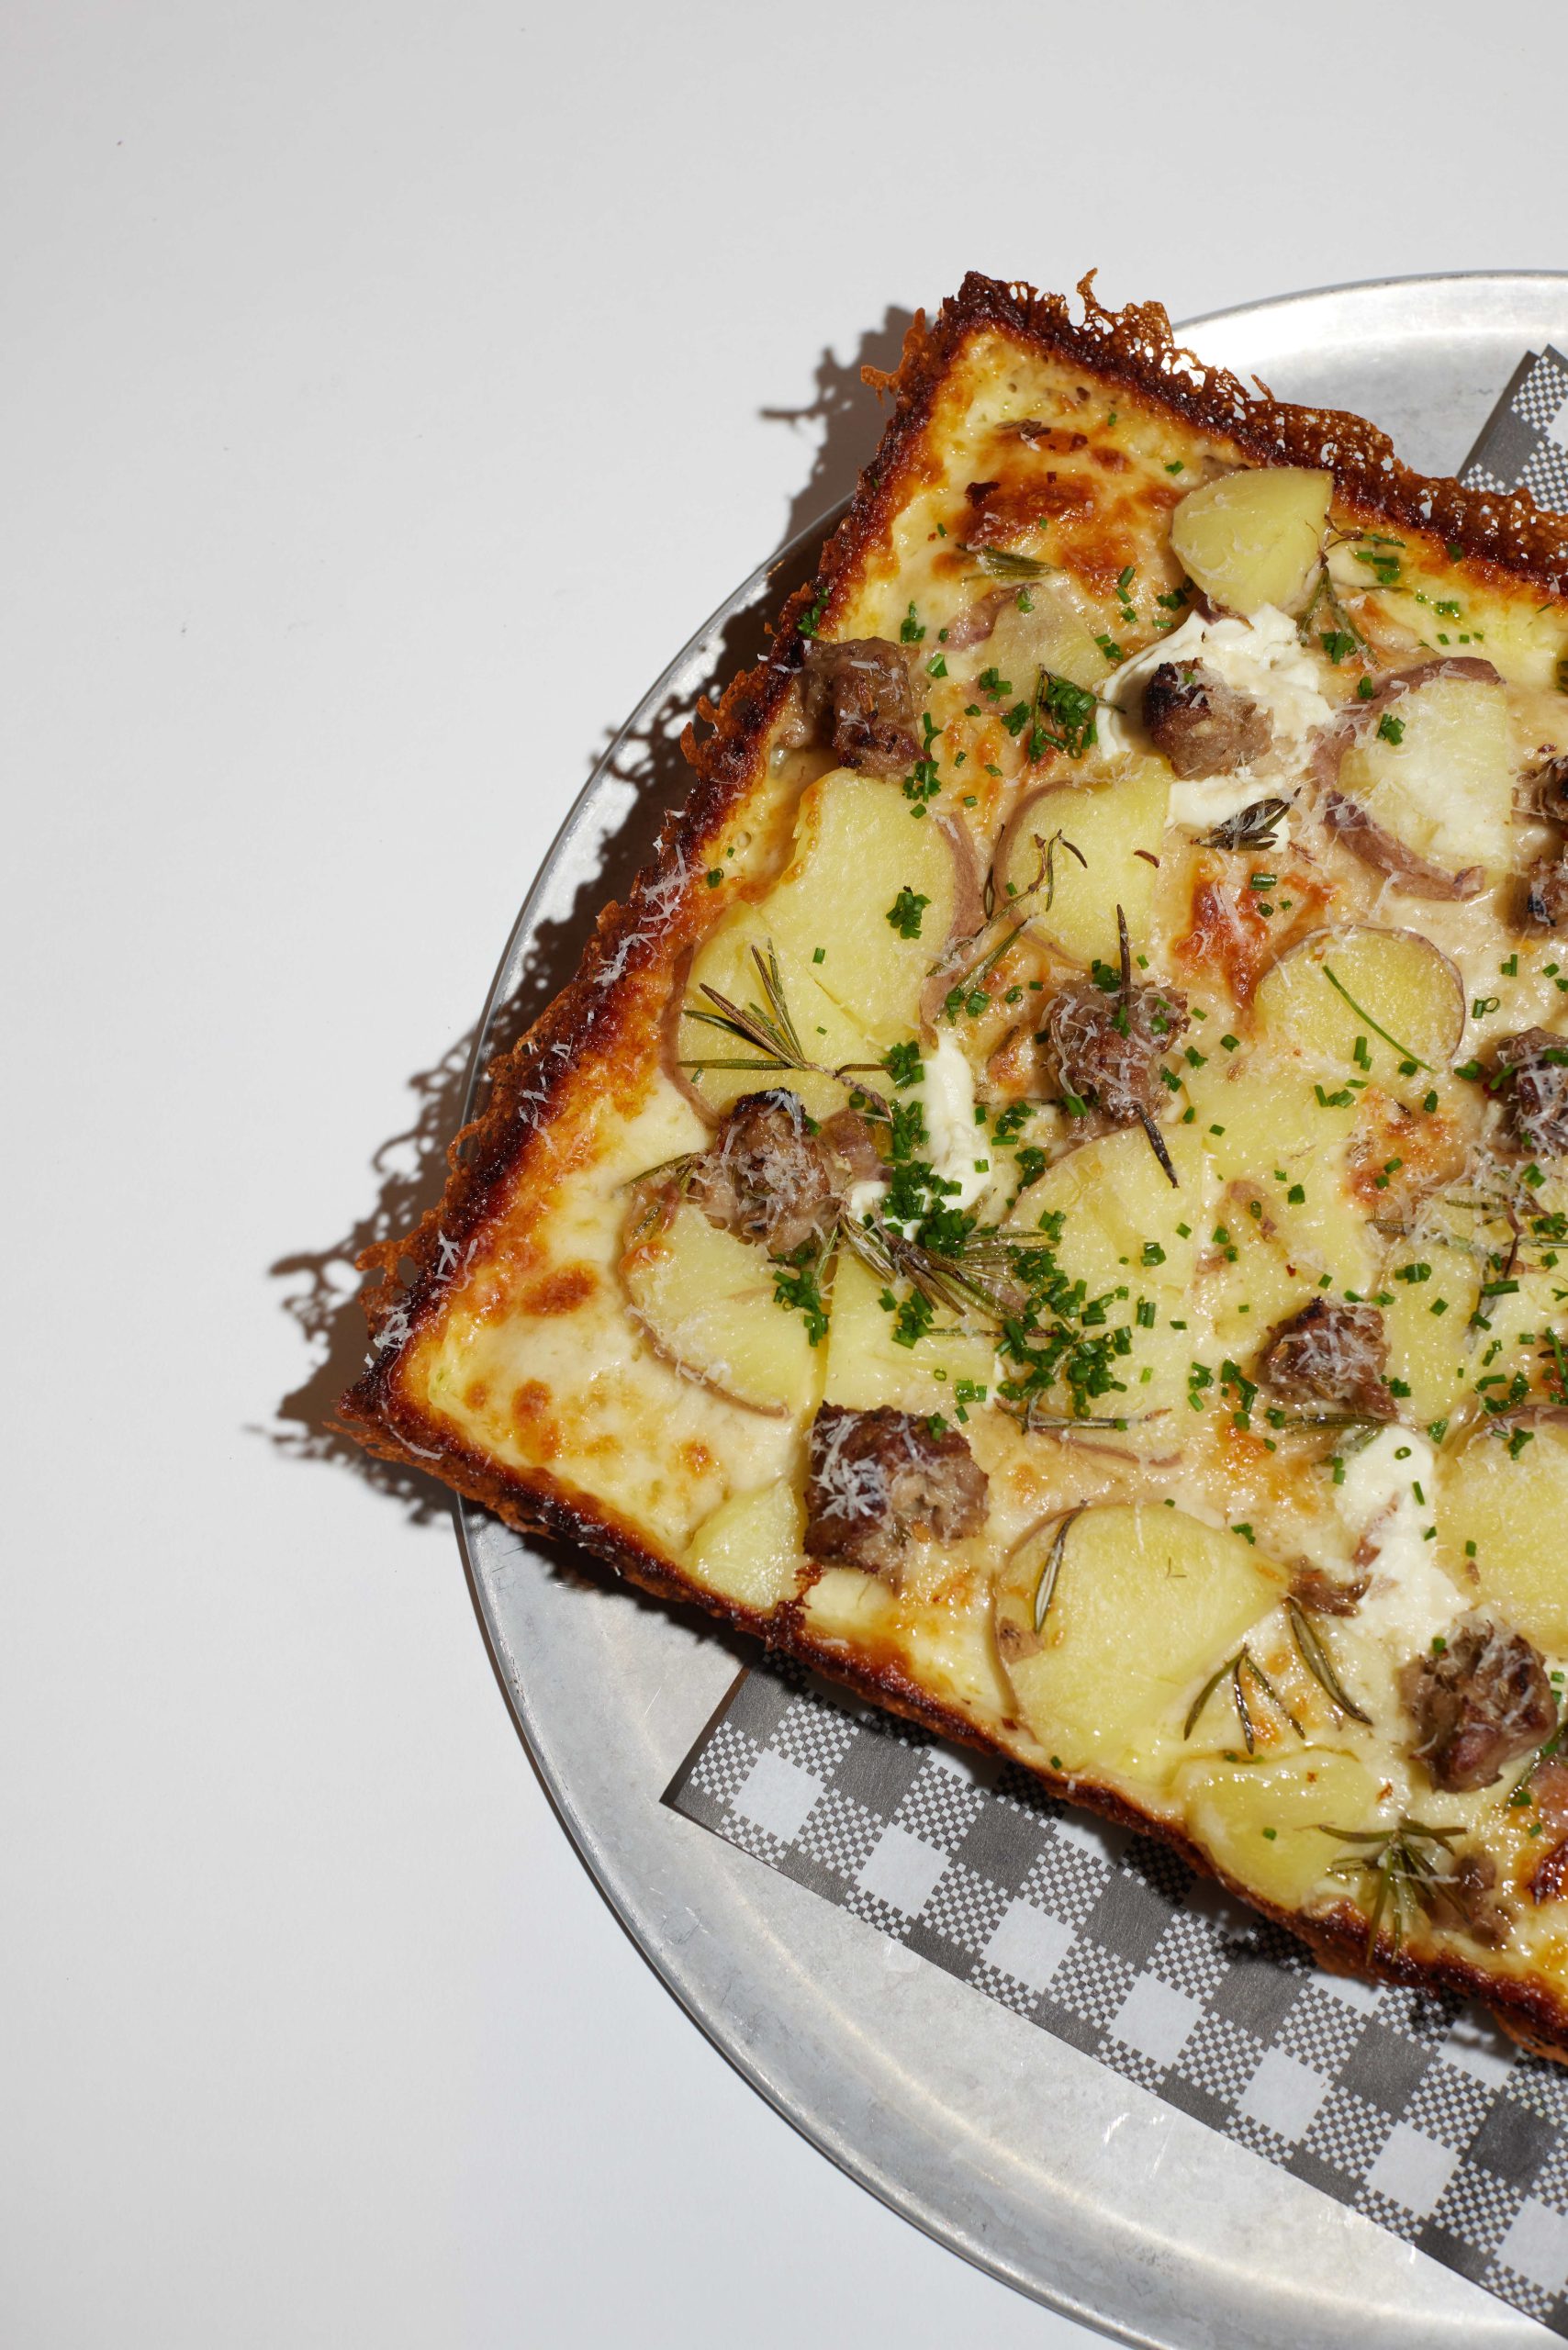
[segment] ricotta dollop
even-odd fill
[[[1433,1542],[1427,1530],[1434,1525],[1436,1455],[1429,1439],[1415,1430],[1392,1425],[1344,1461],[1343,1483],[1335,1488],[1336,1507],[1352,1546],[1367,1536],[1378,1545],[1370,1584],[1358,1610],[1358,1624],[1383,1646],[1394,1664],[1429,1650],[1434,1637],[1445,1634],[1456,1617],[1465,1612],[1468,1601],[1433,1559]]]
[[[1141,732],[1141,700],[1148,680],[1163,663],[1201,660],[1226,683],[1266,710],[1272,722],[1273,747],[1259,768],[1243,768],[1231,775],[1173,783],[1170,809],[1171,822],[1194,829],[1208,829],[1254,800],[1266,773],[1294,764],[1316,731],[1330,720],[1333,709],[1319,688],[1313,658],[1300,644],[1295,621],[1276,608],[1264,606],[1249,621],[1229,616],[1211,622],[1197,613],[1119,668],[1103,691],[1097,730],[1103,747],[1113,755],[1135,747],[1135,725]]]

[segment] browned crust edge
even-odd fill
[[[752,784],[757,754],[804,654],[801,622],[812,610],[832,624],[844,579],[902,505],[918,442],[947,371],[968,336],[992,328],[1116,387],[1136,391],[1200,430],[1227,437],[1256,464],[1318,465],[1333,472],[1339,501],[1435,541],[1482,574],[1568,598],[1568,521],[1538,509],[1527,494],[1502,496],[1411,473],[1375,426],[1342,412],[1282,404],[1178,346],[1161,305],[1105,308],[1092,295],[1092,273],[1080,284],[1083,315],[1074,319],[1067,297],[970,273],[931,325],[917,316],[895,375],[872,378],[894,396],[894,411],[845,517],[823,550],[817,576],[783,606],[767,660],[734,679],[717,707],[704,706],[682,743],[697,780],[689,800],[661,828],[655,856],[622,904],[603,909],[576,978],[488,1073],[488,1106],[451,1145],[445,1195],[414,1232],[367,1249],[359,1266],[382,1277],[363,1297],[375,1351],[364,1373],[342,1399],[336,1425],[375,1455],[434,1472],[452,1488],[521,1529],[577,1542],[651,1595],[697,1606],[935,1733],[998,1754],[1008,1750],[917,1687],[890,1658],[879,1663],[812,1638],[791,1607],[767,1617],[695,1585],[616,1514],[568,1491],[547,1472],[507,1472],[429,1422],[396,1381],[403,1344],[441,1298],[450,1270],[494,1211],[532,1139],[548,1125],[566,1080],[588,1057],[612,1054],[672,916],[648,926],[649,891],[677,873],[699,887],[704,855]],[[1568,2060],[1568,2003],[1540,1985],[1498,1981],[1464,1958],[1439,1952],[1417,1958],[1383,1942],[1368,1961],[1362,1922],[1348,1906],[1311,1919],[1264,1902],[1226,1874],[1183,1835],[1109,1788],[1036,1772],[1055,1793],[1168,1843],[1202,1874],[1216,1876],[1252,1908],[1301,1938],[1329,1968],[1482,1998],[1514,2036],[1540,2053]],[[620,981],[603,989],[598,976],[621,954]]]

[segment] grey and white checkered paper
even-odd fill
[[[855,1702],[790,1665],[747,1673],[666,1795],[674,1807],[993,2000],[1373,2220],[1568,2338],[1568,2071],[1517,2053],[1481,2015],[1457,2003],[1323,1974],[1292,1938],[1234,1902],[1157,1842],[1066,1807],[1017,1766],[964,1752]]]
[[[774,1663],[744,1676],[666,1795],[675,1809],[1148,2091],[1360,2211],[1568,2339],[1568,2070],[1521,2054],[1480,2011],[1443,1999],[1324,1975],[1294,1940],[1234,1902],[1157,1842],[1067,1807],[1016,1766],[978,1757],[860,1705],[792,1666]],[[1568,510],[1568,362],[1551,350],[1522,362],[1462,473],[1479,488],[1530,487],[1540,504]]]
[[[1528,488],[1540,507],[1568,513],[1568,360],[1550,345],[1542,354],[1526,354],[1460,474],[1468,487],[1495,491]]]

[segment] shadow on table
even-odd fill
[[[816,439],[810,473],[794,498],[765,588],[756,601],[728,621],[704,648],[703,676],[661,704],[636,731],[606,737],[609,770],[628,795],[625,813],[602,842],[597,871],[579,889],[569,912],[539,927],[514,990],[491,1022],[485,1042],[487,1064],[513,1045],[574,973],[602,904],[623,896],[648,856],[666,812],[684,798],[689,778],[678,741],[698,700],[764,654],[767,620],[792,587],[813,568],[815,547],[789,564],[780,559],[791,540],[846,499],[879,431],[879,400],[860,378],[862,366],[890,369],[897,365],[911,314],[891,309],[847,364],[824,351],[817,365],[815,397],[803,408],[764,408],[761,415]],[[366,1339],[356,1261],[364,1250],[413,1226],[442,1193],[449,1149],[458,1132],[480,1030],[476,1023],[434,1063],[409,1077],[412,1112],[403,1128],[376,1149],[370,1160],[374,1194],[364,1211],[327,1244],[291,1248],[268,1269],[287,1289],[283,1306],[297,1324],[310,1360],[307,1375],[276,1404],[273,1425],[260,1431],[286,1458],[344,1468],[423,1524],[447,1516],[452,1496],[437,1481],[407,1465],[378,1460],[330,1425],[339,1400],[364,1366]]]

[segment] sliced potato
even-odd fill
[[[1046,1217],[1060,1216],[1060,1238],[1055,1245],[1058,1264],[1093,1297],[1129,1280],[1139,1287],[1180,1292],[1187,1287],[1194,1269],[1205,1192],[1203,1140],[1194,1128],[1178,1124],[1161,1130],[1180,1181],[1171,1187],[1140,1127],[1129,1127],[1099,1137],[1070,1152],[1019,1196],[1008,1221],[1014,1229],[1041,1230]]]
[[[953,1414],[956,1392],[961,1380],[989,1393],[994,1382],[994,1347],[991,1337],[939,1328],[906,1348],[894,1342],[895,1318],[879,1303],[886,1285],[846,1249],[841,1249],[834,1271],[823,1400],[857,1409],[889,1406],[915,1412]],[[950,1325],[952,1316],[943,1314],[938,1321]]]
[[[759,909],[774,943],[793,971],[811,972],[823,991],[882,1047],[916,1029],[921,989],[948,936],[961,896],[954,838],[939,821],[917,812],[900,784],[835,768],[802,794],[791,862]],[[912,910],[900,923],[889,919],[901,901]],[[803,1043],[812,1041],[798,1015]]]
[[[1478,867],[1490,878],[1506,862],[1517,764],[1506,689],[1499,680],[1438,675],[1398,697],[1375,724],[1364,726],[1340,759],[1337,789],[1375,826],[1419,859],[1452,875]]]
[[[772,1263],[760,1248],[712,1225],[693,1204],[682,1203],[668,1219],[629,1247],[621,1268],[633,1313],[662,1353],[736,1401],[773,1414],[802,1415],[815,1406],[827,1349],[811,1346],[803,1315],[775,1302]]]
[[[810,959],[788,943],[781,947],[771,935],[768,902],[761,906],[737,905],[702,943],[693,961],[682,999],[684,1006],[709,1011],[717,1009],[701,991],[706,985],[743,1008],[761,1005],[763,994],[753,950],[775,952],[787,1003],[806,1054],[830,1070],[846,1064],[878,1063],[885,1048],[819,987]],[[688,1069],[685,1074],[703,1102],[719,1113],[741,1096],[781,1083],[800,1097],[808,1113],[821,1123],[846,1106],[849,1096],[846,1084],[825,1074],[740,1068]],[[744,1044],[703,1021],[683,1014],[678,1023],[676,1043],[681,1062],[746,1060],[755,1058]]]
[[[1084,612],[1080,609],[1066,580],[1047,577],[1028,583],[1026,611],[1014,599],[1004,607],[980,655],[981,667],[996,667],[1022,698],[1032,694],[1041,667],[1090,689],[1098,688],[1107,675],[1108,663]]]
[[[730,1497],[695,1530],[686,1565],[693,1579],[722,1596],[768,1613],[793,1595],[803,1561],[804,1511],[800,1497],[789,1481],[780,1479],[767,1486]]]
[[[1185,1302],[1204,1217],[1207,1184],[1201,1137],[1189,1126],[1162,1129],[1179,1181],[1171,1187],[1140,1128],[1127,1128],[1095,1139],[1070,1152],[1019,1197],[1007,1221],[1014,1229],[1047,1236],[1060,1270],[1099,1304],[1102,1319],[1092,1327],[1121,1345],[1117,1333],[1126,1329],[1127,1351],[1112,1359],[1114,1385],[1086,1401],[1092,1416],[1127,1419],[1126,1429],[1095,1429],[1093,1442],[1133,1454],[1167,1453],[1181,1438],[1193,1346]],[[1071,1416],[1074,1399],[1064,1386],[1039,1400],[1048,1412]]]
[[[898,1603],[890,1585],[874,1575],[852,1568],[826,1568],[803,1596],[801,1619],[808,1631],[823,1639],[859,1641],[884,1636],[896,1627]]]
[[[992,1607],[999,1653],[1026,1724],[1049,1755],[1069,1771],[1101,1765],[1150,1785],[1160,1785],[1182,1751],[1183,1718],[1202,1681],[1280,1599],[1281,1580],[1243,1538],[1158,1503],[1103,1505],[1038,1530],[1018,1548],[998,1578]],[[1060,1548],[1042,1625],[1042,1598],[1059,1537]]]
[[[1147,935],[1169,805],[1170,775],[1163,761],[1137,757],[1120,766],[1112,779],[1101,785],[1051,788],[1032,795],[1016,809],[1001,841],[995,867],[997,913],[1002,916],[1014,899],[1030,932],[1084,968],[1095,957],[1114,965],[1119,952],[1116,905],[1122,906],[1134,941]],[[1037,888],[1047,845],[1050,845],[1048,885]]]
[[[1326,1826],[1357,1832],[1375,1819],[1381,1784],[1377,1776],[1354,1756],[1327,1749],[1310,1748],[1252,1762],[1199,1759],[1182,1767],[1173,1787],[1182,1803],[1188,1831],[1220,1869],[1261,1898],[1294,1911],[1349,1848],[1322,1832]]]
[[[1421,1425],[1450,1416],[1477,1368],[1464,1347],[1466,1325],[1477,1301],[1479,1279],[1476,1259],[1425,1235],[1419,1242],[1398,1240],[1379,1277],[1379,1293],[1393,1300],[1382,1308],[1388,1348],[1387,1374],[1409,1389],[1408,1416]]]
[[[1208,1268],[1197,1292],[1208,1322],[1213,1351],[1244,1363],[1279,1324],[1301,1309],[1316,1291],[1316,1277],[1298,1260],[1286,1232],[1275,1222],[1269,1192],[1280,1187],[1259,1182],[1227,1187],[1215,1205],[1211,1230],[1224,1229],[1227,1240],[1210,1245]]]
[[[1473,1590],[1549,1655],[1568,1655],[1568,1552],[1562,1532],[1568,1520],[1568,1427],[1539,1420],[1516,1458],[1498,1436],[1484,1432],[1439,1462],[1438,1522],[1439,1561],[1462,1586]]]
[[[1399,1075],[1401,1062],[1410,1058],[1434,1070],[1448,1069],[1459,1048],[1465,1019],[1464,984],[1455,966],[1431,941],[1411,931],[1354,925],[1313,933],[1289,950],[1264,976],[1256,992],[1254,1014],[1268,1041],[1313,1059],[1344,1078],[1373,1073],[1386,1081]],[[1357,1038],[1364,1039],[1364,1058],[1356,1058]]]
[[[1320,560],[1332,485],[1332,475],[1314,469],[1281,467],[1238,471],[1192,491],[1172,512],[1170,544],[1194,582],[1215,602],[1247,618],[1270,604],[1288,611],[1299,606]]]
[[[1280,1235],[1287,1266],[1316,1281],[1327,1272],[1335,1287],[1366,1291],[1379,1260],[1375,1237],[1346,1183],[1346,1145],[1355,1119],[1354,1101],[1319,1102],[1316,1081],[1299,1065],[1259,1057],[1228,1074],[1228,1062],[1214,1055],[1204,1069],[1192,1073],[1187,1085],[1197,1113],[1195,1125],[1222,1193],[1235,1183],[1262,1193],[1265,1222]],[[1204,1231],[1205,1241],[1230,1218],[1216,1208],[1215,1222]]]

